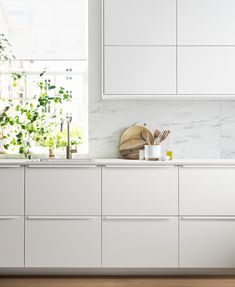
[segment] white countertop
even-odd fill
[[[0,167],[3,166],[15,165],[36,166],[78,166],[94,165],[105,166],[105,165],[112,166],[179,166],[184,165],[191,166],[189,165],[198,166],[235,166],[235,159],[177,159],[170,161],[156,161],[134,160],[118,159],[112,158],[114,159],[92,159],[88,160],[80,159],[66,160],[62,159],[46,160],[37,160],[15,159],[0,159]]]

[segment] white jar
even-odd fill
[[[161,145],[145,145],[145,160],[159,160],[161,156]]]
[[[139,160],[144,160],[145,158],[145,150],[139,150]]]

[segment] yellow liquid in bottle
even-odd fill
[[[173,152],[171,151],[166,151],[166,156],[170,157],[169,158],[169,160],[172,160],[173,158]]]

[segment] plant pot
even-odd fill
[[[145,145],[145,160],[159,160],[161,156],[161,145]]]
[[[4,146],[5,142],[4,139],[0,139],[0,154],[6,154],[6,152]]]
[[[55,157],[54,150],[53,148],[49,148],[49,158],[54,158]]]

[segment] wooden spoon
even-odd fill
[[[143,130],[141,133],[142,138],[146,141],[148,145],[151,145],[152,143],[152,141],[150,137],[150,132],[146,131],[148,130]]]
[[[160,137],[161,135],[161,134],[160,130],[156,129],[154,133],[154,139],[155,137],[154,144],[155,145],[157,145]]]
[[[169,135],[170,134],[170,130],[165,130],[162,134],[160,138],[159,144],[160,143],[161,143],[166,140],[166,139]]]

